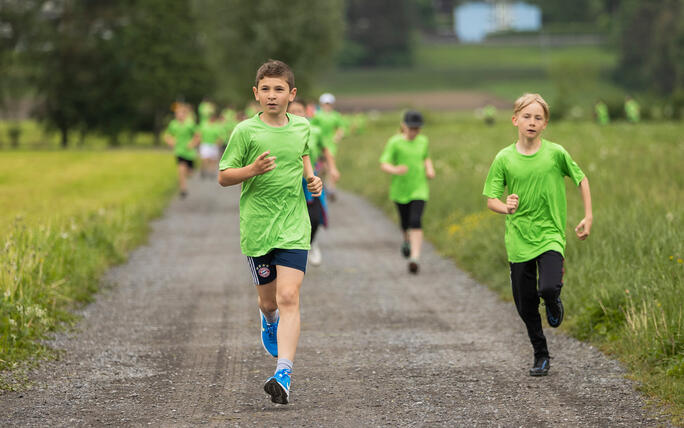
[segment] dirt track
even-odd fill
[[[291,406],[273,405],[262,390],[262,382],[271,374],[275,363],[261,348],[255,294],[244,258],[238,250],[237,188],[221,189],[213,182],[192,181],[189,199],[174,201],[164,217],[156,222],[149,243],[133,253],[129,262],[110,271],[105,280],[109,285],[86,310],[76,333],[57,338],[55,345],[66,351],[61,361],[48,363],[30,375],[34,383],[30,390],[0,394],[0,426],[277,426],[662,426],[665,420],[643,409],[643,400],[624,377],[620,366],[588,346],[561,335],[549,334],[553,370],[547,378],[530,378],[526,373],[532,362],[531,348],[512,304],[501,302],[491,291],[473,281],[427,246],[419,277],[408,276],[399,253],[398,229],[378,211],[353,195],[343,193],[331,211],[332,228],[321,233],[324,265],[310,268],[302,290],[302,334],[294,369]]]

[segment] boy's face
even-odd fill
[[[179,105],[175,110],[175,116],[177,120],[182,121],[187,117],[187,112],[188,114],[187,108],[183,105]]]
[[[410,127],[406,126],[405,128],[406,136],[409,140],[414,140],[420,132],[421,128],[419,127]]]
[[[324,112],[329,112],[333,110],[333,104],[327,103],[325,103],[321,105],[322,110],[326,111]]]
[[[304,106],[300,103],[298,102],[294,102],[289,105],[287,111],[292,114],[299,116],[305,117],[306,115],[306,110]]]
[[[532,139],[537,138],[546,127],[548,122],[541,104],[534,102],[524,108],[512,117],[513,125],[517,127],[519,131],[519,135]]]
[[[296,95],[296,88],[290,89],[286,79],[282,77],[265,77],[258,82],[258,87],[253,87],[253,91],[256,99],[262,107],[264,113],[278,115],[285,112],[289,102],[293,101]]]

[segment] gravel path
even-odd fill
[[[129,262],[110,271],[104,279],[106,285],[95,302],[87,307],[76,332],[56,338],[54,345],[66,351],[60,361],[46,363],[29,375],[34,385],[28,390],[0,394],[0,426],[432,426],[664,426],[668,420],[644,408],[644,401],[618,365],[591,347],[564,336],[549,333],[549,345],[553,356],[551,374],[545,378],[531,378],[526,373],[532,362],[532,351],[514,307],[471,279],[427,245],[419,277],[408,276],[399,253],[399,230],[380,212],[356,196],[343,193],[332,207],[331,228],[320,233],[324,265],[310,268],[302,288],[302,333],[293,375],[292,405],[272,405],[261,386],[276,364],[261,348],[255,293],[245,259],[239,252],[237,188],[221,189],[213,182],[192,180],[189,199],[174,201],[163,218],[155,222],[149,243],[132,253]]]

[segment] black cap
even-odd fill
[[[422,127],[424,122],[421,113],[416,111],[410,110],[405,112],[404,116],[403,121],[408,127]]]

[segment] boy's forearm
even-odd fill
[[[326,160],[326,162],[330,167],[332,169],[337,169],[335,159],[331,152],[328,148],[324,148],[323,153],[324,151],[324,156]]]
[[[504,203],[498,199],[494,198],[488,198],[487,205],[488,208],[494,212],[502,214],[508,214],[508,209],[505,203]]]
[[[221,186],[225,187],[230,186],[241,183],[246,180],[255,176],[256,175],[253,170],[253,165],[251,164],[244,167],[238,168],[230,168],[219,171],[218,176],[218,182]]]
[[[386,163],[381,163],[381,170],[389,174],[395,174],[396,172],[395,168],[393,165]]]
[[[306,155],[302,157],[303,163],[303,177],[308,180],[310,178],[315,175],[314,174],[313,169],[310,160],[310,156]]]
[[[589,219],[593,218],[592,203],[589,183],[586,175],[581,181],[579,185],[580,191],[584,206],[585,214],[585,218],[589,218]]]

